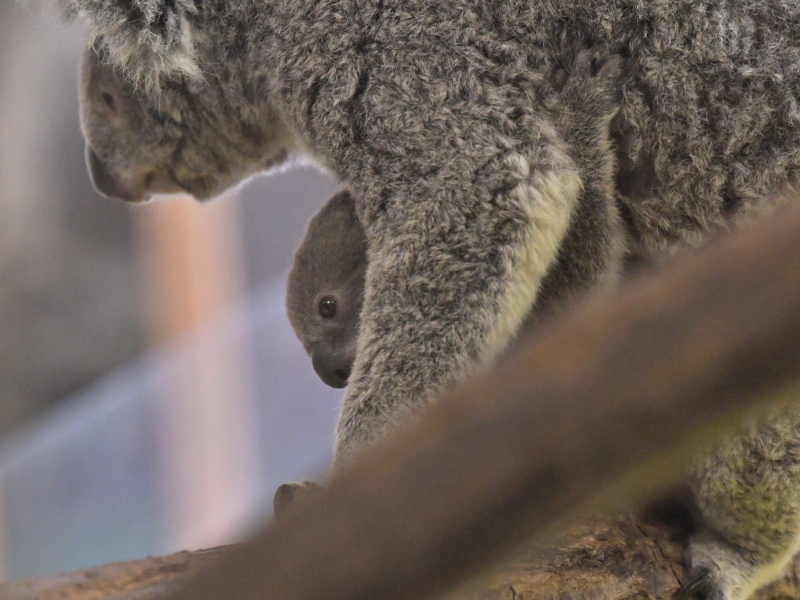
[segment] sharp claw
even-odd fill
[[[274,495],[274,511],[276,519],[280,519],[285,513],[292,502],[295,496],[302,486],[295,483],[286,483],[279,486]]]
[[[702,567],[694,571],[689,579],[683,583],[673,596],[673,600],[688,600],[698,594],[706,595],[710,589],[711,581],[711,574],[708,568]]]
[[[276,520],[282,519],[291,505],[295,503],[297,500],[312,494],[320,489],[319,485],[311,481],[306,480],[301,482],[293,483],[285,483],[278,487],[274,495],[274,512]]]

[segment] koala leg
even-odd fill
[[[549,292],[555,299],[562,285],[587,284],[617,267],[620,229],[613,200],[613,159],[609,147],[608,124],[616,110],[615,94],[594,91],[598,74],[611,79],[615,68],[594,72],[585,60],[555,98],[551,111],[536,116],[537,131],[530,131],[532,142],[506,147],[472,147],[475,154],[494,158],[472,162],[471,171],[447,174],[447,169],[466,161],[444,155],[430,155],[430,169],[439,176],[427,186],[421,181],[400,190],[396,184],[371,197],[369,189],[359,190],[360,215],[367,231],[369,254],[365,298],[355,363],[337,429],[337,464],[347,460],[355,451],[390,431],[429,402],[448,385],[495,359],[518,331],[554,265],[569,268],[551,280]],[[579,243],[569,230],[583,227],[582,219],[592,219],[588,232],[594,239],[561,254],[565,238]],[[483,124],[470,125],[466,117],[457,120],[461,132],[480,131]],[[470,141],[461,139],[451,147],[468,146]],[[591,265],[574,265],[589,260]]]
[[[792,407],[765,423],[727,441],[713,453],[696,462],[691,479],[701,519],[700,529],[690,543],[688,557],[693,575],[679,592],[678,597],[685,598],[699,591],[710,600],[745,600],[759,587],[777,578],[791,558],[800,548],[800,407]]]

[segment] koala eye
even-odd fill
[[[330,319],[334,317],[336,313],[336,299],[332,296],[324,296],[319,302],[318,308],[320,314],[323,318]]]
[[[109,93],[102,93],[101,98],[104,103],[108,109],[111,113],[116,114],[116,101],[114,95]]]

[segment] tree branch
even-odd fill
[[[653,523],[634,516],[624,515],[574,526],[558,538],[558,542],[543,550],[532,544],[518,552],[504,567],[488,576],[471,590],[459,590],[448,597],[454,600],[619,600],[623,599],[660,600],[670,597],[686,574],[682,564],[682,534],[663,523]],[[184,576],[194,576],[225,549],[217,549],[110,565],[77,573],[34,581],[22,581],[0,586],[0,600],[165,600]],[[785,577],[760,591],[752,600],[783,600],[800,597],[800,559],[796,559]]]

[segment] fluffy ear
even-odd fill
[[[202,75],[196,60],[193,34],[192,19],[197,16],[198,10],[192,0],[58,0],[68,14],[78,15],[86,20],[90,36],[89,43],[110,62],[122,68],[127,77],[138,87],[144,87],[147,92],[158,92],[162,78],[178,75],[199,79]]]

